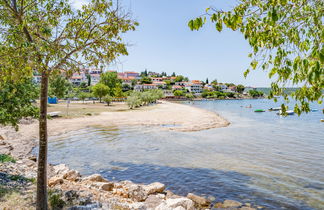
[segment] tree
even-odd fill
[[[176,90],[173,92],[174,96],[183,96],[186,94],[181,90]]]
[[[176,77],[176,73],[174,71],[171,76],[174,77]]]
[[[78,96],[79,99],[83,101],[83,104],[86,98],[89,98],[89,93],[84,92],[80,92]]]
[[[215,79],[210,83],[213,85],[217,85],[218,84],[217,79]]]
[[[102,97],[106,96],[109,92],[109,89],[111,89],[107,86],[101,83],[97,83],[96,85],[92,87],[92,91],[94,96],[99,98],[100,104],[101,102]]]
[[[152,79],[148,77],[142,77],[140,81],[141,84],[152,84]]]
[[[207,78],[205,83],[208,84],[209,84],[209,82],[208,78]]]
[[[72,9],[68,0],[47,0],[37,1],[27,0],[23,1],[11,0],[2,0],[0,3],[0,26],[1,30],[0,39],[1,68],[5,68],[6,71],[1,71],[1,74],[14,75],[18,81],[22,75],[30,75],[33,69],[41,75],[40,101],[39,130],[39,148],[37,186],[37,198],[36,209],[47,209],[47,109],[48,81],[51,74],[63,70],[68,71],[76,71],[86,63],[90,65],[98,66],[101,63],[108,64],[119,55],[127,55],[126,46],[122,41],[120,34],[135,29],[136,23],[128,18],[127,14],[121,14],[121,12],[113,7],[112,2],[107,0],[92,0],[88,5],[84,6],[79,10]]]
[[[243,85],[240,84],[236,86],[236,89],[238,93],[243,93],[243,92],[245,88]]]
[[[100,79],[100,83],[105,84],[108,88],[109,86],[109,92],[108,94],[112,96],[115,96],[115,89],[117,86],[117,85],[122,83],[123,82],[119,79],[118,78],[117,72],[115,72],[109,71],[111,72],[106,72],[101,74]]]
[[[105,96],[103,99],[104,101],[107,105],[108,107],[110,105],[113,99],[113,97],[109,95]]]
[[[68,90],[71,85],[66,78],[60,75],[52,75],[49,84],[49,95],[51,96],[55,96],[59,98],[64,98],[67,93]]]
[[[176,82],[180,82],[184,81],[185,77],[184,79],[184,76],[180,75],[178,76],[176,76],[175,81]]]
[[[18,131],[18,126],[19,120],[25,117],[38,117],[38,109],[33,103],[34,99],[38,98],[37,86],[33,84],[31,80],[27,78],[20,81],[6,81],[8,82],[1,81],[1,77],[0,79],[0,124],[7,125],[13,125]]]
[[[124,96],[121,83],[118,83],[114,89],[114,96],[117,97],[124,97]]]
[[[246,77],[250,70],[261,69],[269,73],[269,77],[274,79],[271,85],[271,89],[269,97],[276,101],[276,95],[282,95],[287,102],[290,96],[284,91],[286,86],[295,86],[300,87],[289,95],[297,101],[294,111],[299,114],[310,111],[309,102],[317,101],[321,104],[324,96],[322,92],[324,87],[324,38],[323,33],[324,27],[323,20],[324,0],[279,0],[275,1],[251,0],[241,0],[230,11],[224,11],[213,8],[208,8],[205,15],[192,20],[188,23],[191,30],[199,30],[205,23],[208,16],[212,23],[216,25],[216,29],[220,32],[226,27],[234,31],[240,31],[251,47],[253,51],[248,55],[251,59],[250,67],[245,71],[244,76]],[[282,107],[284,110],[285,106],[283,103]]]

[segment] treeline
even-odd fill
[[[128,105],[130,109],[133,109],[142,106],[146,106],[153,103],[156,103],[157,100],[164,97],[163,91],[158,89],[153,89],[155,90],[150,90],[142,92],[132,92],[127,98],[127,105]]]

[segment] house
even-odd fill
[[[174,95],[172,90],[171,90],[163,90],[163,93],[165,97],[175,96]]]
[[[184,81],[183,81],[181,82],[175,82],[175,85],[184,87],[185,86],[189,83]]]
[[[154,84],[158,86],[159,87],[163,88],[163,89],[167,87],[166,83],[162,81],[153,81],[152,85],[153,84]]]
[[[162,82],[163,80],[163,78],[161,77],[151,77],[151,80],[154,82]]]
[[[173,85],[172,88],[172,90],[182,90],[184,88],[182,86],[178,85]]]
[[[138,79],[140,76],[141,75],[137,72],[130,71],[126,71],[125,73],[124,71],[124,74],[126,78],[129,77],[133,77]]]
[[[203,88],[202,84],[194,83],[189,83],[185,85],[185,89],[186,89],[190,92],[196,94],[202,93]]]
[[[207,84],[202,88],[206,90],[213,91],[214,90],[213,85],[209,84]]]
[[[118,78],[122,80],[122,83],[123,85],[126,84],[132,87],[132,81],[135,80],[135,77],[131,76],[130,77],[122,78]]]
[[[95,84],[99,83],[100,79],[100,74],[90,74],[91,81],[91,85],[97,85]]]
[[[85,72],[83,71],[78,72],[80,73],[73,73],[71,77],[70,76],[69,80],[73,85],[79,86],[82,82],[87,82],[87,78]]]

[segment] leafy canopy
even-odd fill
[[[251,70],[260,69],[269,72],[269,78],[274,78],[271,86],[270,99],[277,95],[282,95],[288,101],[289,95],[284,92],[284,88],[293,86],[300,87],[290,96],[297,101],[295,108],[295,112],[299,114],[304,111],[309,112],[309,102],[317,101],[322,104],[323,99],[324,77],[324,26],[323,22],[324,6],[324,0],[271,0],[267,1],[259,0],[239,0],[237,4],[232,10],[226,11],[219,10],[211,7],[206,9],[206,13],[200,17],[190,21],[188,24],[191,30],[199,30],[206,22],[208,17],[215,26],[217,31],[221,32],[224,27],[228,28],[234,31],[239,31],[250,44],[252,51],[249,55],[251,59],[250,67],[244,73],[245,77]]]

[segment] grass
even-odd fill
[[[15,163],[16,161],[14,158],[9,155],[4,154],[0,154],[0,163],[9,162]]]

